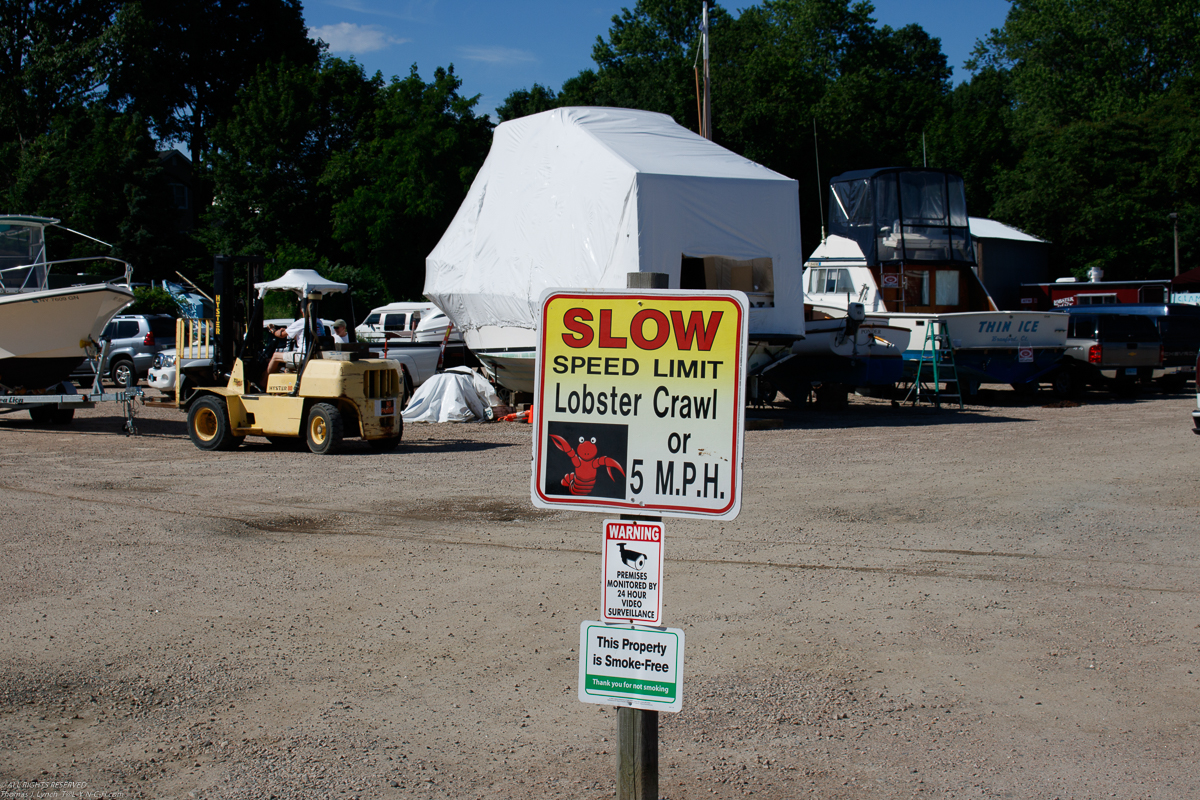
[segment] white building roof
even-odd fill
[[[969,216],[969,226],[972,237],[982,239],[1001,239],[1014,241],[1035,242],[1046,243],[1046,241],[1028,234],[1016,228],[994,220]]]

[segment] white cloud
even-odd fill
[[[393,0],[388,0],[385,8],[370,6],[360,0],[328,0],[327,4],[334,7],[359,13],[420,22],[430,22],[434,17],[440,0],[410,0],[397,10],[397,3]]]
[[[466,60],[478,61],[498,65],[534,62],[538,60],[534,54],[527,51],[497,46],[490,47],[464,47],[459,49]]]
[[[310,28],[308,32],[311,37],[326,42],[333,53],[365,53],[384,49],[393,45],[405,43],[410,40],[393,37],[386,31],[376,26],[364,26],[343,22],[316,28]]]

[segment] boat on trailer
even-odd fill
[[[927,168],[887,168],[843,173],[830,183],[829,234],[806,261],[806,296],[816,309],[833,316],[845,315],[853,304],[862,304],[866,320],[908,330],[911,334],[904,355],[906,377],[915,378],[923,352],[927,361],[937,347],[933,323],[941,322],[952,346],[959,378],[972,383],[1030,385],[1049,378],[1059,367],[1066,347],[1066,325],[1062,315],[1045,312],[999,310],[974,270],[976,259],[969,229],[963,179],[957,172]]]
[[[0,214],[0,387],[12,391],[40,391],[64,382],[88,354],[88,348],[95,346],[107,322],[134,299],[131,283],[132,269],[127,262],[108,256],[73,258],[50,261],[46,259],[45,228],[55,226],[89,239],[93,238],[61,226],[56,218]],[[71,284],[72,276],[52,272],[52,267],[70,265],[74,269],[98,262],[111,262],[122,267],[122,276],[109,281]]]

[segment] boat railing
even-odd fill
[[[4,269],[0,269],[0,292],[11,293],[34,291],[43,291],[49,288],[49,275],[51,267],[64,264],[104,261],[113,262],[124,266],[124,273],[122,278],[107,281],[107,283],[124,283],[126,288],[132,289],[132,266],[124,260],[109,256],[89,256],[49,261],[40,261]]]

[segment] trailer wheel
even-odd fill
[[[208,451],[218,451],[235,449],[243,440],[233,434],[226,402],[219,397],[209,395],[198,399],[191,407],[188,414],[188,430],[190,438],[198,448]]]
[[[336,452],[340,447],[343,437],[343,421],[341,412],[335,406],[325,403],[316,403],[309,413],[306,427],[308,448],[315,454],[330,454]]]

